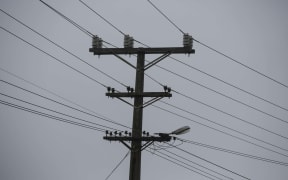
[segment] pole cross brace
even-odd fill
[[[172,53],[170,52],[168,52],[166,53],[161,56],[150,62],[146,65],[145,64],[144,70],[146,70],[158,63],[167,57]]]

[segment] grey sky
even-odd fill
[[[100,180],[105,178],[129,150],[120,143],[110,143],[102,139],[104,133],[72,125],[36,115],[0,104],[0,180],[58,180],[67,179]],[[287,61],[288,57],[288,3],[284,0],[244,0],[240,1],[184,0],[176,1],[156,0],[152,1],[177,24],[183,31],[188,33],[196,39],[281,82],[288,85]],[[109,99],[105,96],[106,88],[81,75],[4,31],[0,28],[1,54],[0,67],[5,70],[122,124],[132,126],[132,108],[117,99]],[[288,138],[288,124],[278,120],[288,121],[288,112],[222,83],[199,72],[167,58],[158,65],[187,78],[256,108],[279,119],[271,117],[247,107],[156,67],[149,69],[147,73],[161,83],[167,85],[173,89],[209,105]],[[0,0],[0,8],[9,13],[45,36],[126,85],[134,86],[134,70],[113,56],[94,56],[87,51],[91,46],[91,38],[54,13],[39,1]],[[174,46],[182,46],[182,34],[165,19],[145,0],[138,1],[130,0],[113,1],[109,0],[85,0],[85,2],[124,32],[138,40],[153,47]],[[193,120],[269,148],[288,156],[288,152],[248,138],[187,113],[158,102],[154,105],[165,108],[190,119],[190,121],[150,106],[145,109],[143,128],[151,133],[160,132],[168,132],[188,124],[191,128],[190,133],[182,136],[182,138],[266,158],[288,163],[288,158],[241,141],[192,122]],[[287,109],[288,105],[288,89],[237,64],[194,42],[195,55],[172,55],[181,61]],[[179,147],[254,180],[285,180],[288,176],[287,167],[233,155],[185,143]],[[266,132],[177,94],[173,93],[173,97],[164,101],[228,127],[288,150],[287,139]],[[5,28],[98,81],[121,91],[127,91],[124,87],[76,59],[29,30],[4,14],[0,12],[1,27]],[[123,46],[123,36],[84,6],[78,0],[47,0],[46,2],[93,33],[107,41],[118,46]],[[144,151],[142,155],[142,179],[165,179],[169,180],[180,179],[197,179],[201,180],[206,178],[158,157],[154,154]],[[122,130],[126,129],[61,106],[0,82],[0,92],[18,98],[90,121]],[[74,107],[74,105],[0,70],[0,79],[4,80]],[[202,165],[235,179],[242,179],[173,148],[167,149]],[[129,156],[109,179],[129,179]],[[161,91],[164,89],[152,80],[145,78],[145,91]],[[0,100],[35,109],[49,114],[58,115],[11,99],[0,95]],[[135,63],[135,57],[125,56],[131,63]],[[152,59],[156,56],[146,56],[147,61]],[[181,144],[176,140],[175,145]],[[136,47],[141,46],[135,42]]]

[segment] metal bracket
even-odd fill
[[[130,63],[126,60],[120,56],[114,53],[113,54],[113,55],[121,60],[125,63],[134,68],[135,69],[137,68],[132,64]]]
[[[146,65],[145,64],[144,71],[148,69],[161,61],[167,57],[171,55],[171,52],[167,52],[169,53],[166,53],[161,56],[150,62]]]

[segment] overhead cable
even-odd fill
[[[24,78],[0,67],[0,70],[22,81],[23,81],[28,84],[33,86],[46,92],[65,101],[74,105],[82,109],[92,113],[100,117],[103,117],[105,119],[113,121],[113,120],[110,119],[90,109],[68,99],[55,93],[34,83],[25,79]]]
[[[54,41],[53,41],[37,31],[24,23],[10,14],[5,11],[1,9],[0,10],[1,11],[11,18],[13,19],[30,30],[40,36],[48,41],[62,50],[66,52],[74,57],[87,65],[97,71],[109,78],[113,80],[121,85],[125,87],[127,87],[127,86],[118,80],[114,78],[108,74],[96,67],[90,64],[89,63],[78,56],[74,54],[58,44]]]
[[[114,121],[106,119],[102,117],[89,113],[79,109],[73,107],[57,101],[52,99],[39,94],[24,88],[16,85],[10,82],[0,79],[0,82],[7,84],[14,87],[22,90],[29,93],[37,96],[50,101],[57,104],[64,106],[70,109],[75,110],[77,111],[85,114],[96,118],[101,120],[109,122],[113,124],[121,126],[127,128],[132,129],[129,127]]]
[[[75,68],[64,62],[52,55],[43,50],[29,42],[25,40],[19,36],[6,29],[7,28],[0,27],[3,30],[17,38],[22,41],[36,49],[48,56],[59,62],[64,65],[75,71],[91,80],[104,87],[106,88],[109,87],[105,85],[99,81],[94,79],[94,78],[91,77],[80,71]]]
[[[259,71],[254,69],[254,68],[249,67],[249,66],[242,63],[234,58],[231,57],[219,51],[212,47],[205,44],[194,38],[193,39],[194,41],[211,50],[219,54],[236,63],[262,76],[286,88],[288,88],[288,85],[285,84],[273,78],[269,77],[269,76],[264,74]],[[176,28],[183,34],[185,34],[183,30],[178,27],[173,21],[169,19],[167,15],[166,15],[154,4],[149,0],[146,0],[162,15]]]
[[[250,180],[250,178],[248,178],[238,173],[237,173],[234,171],[228,169],[213,162],[201,157],[190,152],[182,149],[178,147],[171,144],[171,146],[172,146],[179,150],[188,154],[201,160],[213,165],[226,171],[238,176],[248,180]],[[170,143],[165,143],[168,144]]]
[[[202,123],[189,118],[184,116],[171,111],[164,108],[160,107],[156,105],[151,105],[154,107],[162,110],[176,116],[181,118],[195,123],[201,126],[203,126],[205,127],[221,133],[234,138],[239,140],[250,144],[266,150],[280,155],[283,156],[288,157],[288,155],[282,153],[266,147],[255,143],[242,138],[226,132],[213,127]]]
[[[288,166],[288,163],[274,160],[261,157],[248,154],[247,154],[240,152],[235,151],[228,149],[218,147],[194,141],[181,138],[177,138],[177,140],[179,140],[183,142],[198,146],[204,147],[210,149],[227,153],[231,154],[248,158],[261,161],[275,164],[284,166]]]
[[[214,124],[216,124],[223,127],[228,128],[231,130],[235,131],[242,134],[241,132],[234,130],[226,126],[224,126],[218,123],[213,122],[215,121],[209,120],[209,119],[192,112],[179,107],[171,104],[171,103],[166,102],[162,100],[160,100],[160,102],[169,106],[175,108],[184,112],[192,115],[197,117],[208,121]],[[245,123],[250,125],[267,132],[269,133],[285,139],[288,140],[288,137],[285,136],[280,134],[267,129],[255,124],[251,123],[250,122],[243,119],[239,118],[238,117],[233,115],[233,117]]]
[[[23,107],[25,106],[20,106],[16,104],[10,103],[6,101],[0,100],[0,104],[2,104],[11,107],[28,112],[45,117],[59,121],[66,123],[72,124],[78,126],[90,129],[102,132],[104,132],[107,130],[100,128],[99,128],[85,124],[76,122],[62,118],[38,111],[29,108]]]
[[[21,99],[5,94],[0,92],[0,95],[16,100],[33,106],[49,111],[55,113],[71,118],[87,123],[92,124],[97,126],[101,126],[99,127],[103,128],[119,131],[119,129],[112,128],[107,126],[96,123],[86,120],[73,116],[54,110],[38,105]]]
[[[41,0],[39,0],[39,1],[49,8],[55,12],[67,21],[74,25],[76,27],[87,35],[91,37],[95,36],[94,35],[86,29],[81,26],[72,20],[70,19],[66,16],[51,6],[45,2]]]
[[[198,163],[196,163],[184,157],[170,151],[166,149],[160,149],[162,150],[169,153],[170,154],[171,154],[186,161],[198,166],[209,171],[219,175],[223,177],[228,179],[233,180],[232,178],[218,172],[204,166]],[[188,164],[187,164],[188,166],[192,167],[194,166],[192,166]],[[158,151],[157,151],[158,153],[160,152]]]
[[[155,155],[172,163],[188,170],[195,173],[200,175],[211,180],[215,180],[215,179],[211,177],[199,172],[184,165],[183,166],[183,162],[182,164],[174,161],[170,159],[169,158],[162,155],[160,155],[157,153],[150,151],[152,150],[144,149],[147,151],[153,154],[154,155]]]
[[[130,151],[128,151],[125,155],[116,166],[114,169],[113,167],[113,169],[105,179],[106,180],[108,180],[110,177],[117,169],[123,162],[127,157],[130,153]]]

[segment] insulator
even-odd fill
[[[106,132],[106,135],[110,133],[109,132],[108,130],[104,131]]]
[[[141,132],[144,134],[142,135],[146,135],[146,131]]]
[[[93,36],[92,41],[92,47],[95,48],[102,48],[103,42],[102,44],[102,39],[97,36]]]
[[[128,35],[124,35],[124,48],[133,48],[134,42],[134,41],[133,37],[132,37]]]
[[[192,49],[193,44],[193,40],[192,36],[191,36],[187,33],[186,32],[183,36],[183,46],[186,47],[191,47]]]
[[[113,133],[116,135],[119,133],[116,131]]]
[[[134,92],[134,88],[132,88],[130,90],[132,94]]]
[[[112,134],[114,133],[110,132],[110,136],[114,135]]]
[[[111,91],[111,87],[107,87],[107,91],[110,92]]]
[[[132,136],[132,134],[133,133],[129,132],[129,136]]]
[[[129,85],[127,88],[128,93],[129,92],[130,92],[131,89]]]
[[[163,87],[165,92],[166,92],[168,87],[166,85],[164,86]]]
[[[122,136],[122,134],[123,133],[119,132],[119,136]]]
[[[146,135],[149,136],[149,132],[147,132]]]
[[[113,88],[111,90],[113,94],[115,91],[115,89]]]
[[[125,131],[124,134],[127,135],[128,133],[128,131]]]

